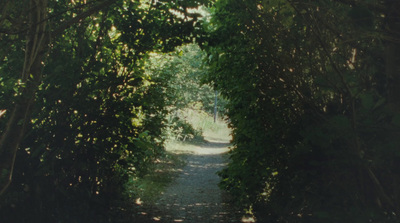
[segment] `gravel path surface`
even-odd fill
[[[207,139],[207,143],[202,145],[188,148],[184,150],[173,151],[180,154],[184,153],[186,158],[186,166],[180,170],[180,174],[176,179],[166,190],[160,198],[154,205],[151,211],[150,216],[154,222],[188,222],[192,223],[221,222],[241,222],[239,212],[234,210],[229,201],[228,197],[218,186],[220,179],[216,172],[221,170],[227,163],[228,142],[215,139]]]

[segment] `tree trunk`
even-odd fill
[[[13,170],[17,151],[20,143],[23,138],[26,126],[30,119],[31,111],[34,104],[37,89],[41,82],[43,62],[46,53],[49,46],[50,35],[55,38],[72,25],[77,23],[91,15],[114,4],[118,0],[110,0],[98,1],[87,10],[76,16],[60,24],[56,29],[47,31],[46,29],[48,17],[48,0],[29,0],[30,5],[29,8],[30,9],[27,23],[28,27],[25,52],[24,65],[21,77],[21,82],[26,85],[20,89],[20,94],[15,102],[15,106],[11,111],[6,113],[9,117],[4,131],[0,138],[0,197],[11,183]],[[4,111],[0,111],[0,114],[4,114]]]
[[[30,115],[36,92],[41,81],[43,60],[47,45],[48,38],[46,36],[47,0],[30,0],[30,6],[29,19],[28,23],[29,27],[26,40],[25,55],[24,65],[21,77],[21,81],[26,86],[21,87],[19,95],[14,107],[9,114],[9,118],[4,131],[0,139],[0,195],[3,194],[10,184],[11,182],[16,155],[19,145],[23,137],[26,125],[30,119]]]

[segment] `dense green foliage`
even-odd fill
[[[221,186],[235,195],[239,202],[251,208],[260,222],[398,222],[400,199],[398,188],[400,180],[399,126],[399,43],[398,29],[400,17],[396,9],[400,5],[395,1],[339,1],[331,0],[309,1],[281,0],[261,1],[221,0],[214,5],[208,40],[202,39],[202,47],[207,50],[210,68],[207,80],[215,85],[230,102],[228,106],[229,121],[234,130],[233,139],[234,146],[229,167],[220,173],[223,178]]]
[[[167,52],[184,43],[189,43],[196,35],[196,19],[184,14],[187,8],[202,4],[202,1],[186,1],[182,2],[168,1],[72,1],[63,3],[51,1],[48,6],[40,5],[47,13],[48,35],[55,35],[47,39],[49,46],[38,50],[46,50],[40,71],[37,90],[31,80],[19,77],[25,64],[32,62],[24,58],[25,44],[35,43],[36,39],[30,39],[23,27],[16,27],[17,22],[32,24],[32,18],[21,12],[30,10],[29,5],[32,1],[25,0],[26,6],[19,5],[19,1],[7,1],[2,5],[11,11],[8,15],[1,14],[1,44],[9,48],[1,48],[0,83],[1,87],[0,110],[6,112],[1,118],[1,134],[15,128],[9,122],[14,114],[12,107],[27,107],[24,98],[33,98],[37,102],[29,105],[24,120],[18,120],[24,127],[25,133],[17,151],[11,185],[1,197],[0,208],[0,220],[6,222],[116,222],[109,218],[111,213],[118,214],[120,201],[135,194],[124,194],[130,178],[139,176],[146,172],[146,166],[162,152],[163,141],[162,130],[165,126],[165,119],[168,104],[163,91],[168,79],[163,80],[155,78],[145,72],[145,65],[150,52],[157,51]],[[9,169],[2,169],[1,182],[5,181]],[[0,149],[3,160],[9,148]],[[82,16],[80,20],[73,19],[90,12],[90,16]],[[102,4],[109,2],[108,6],[101,9]],[[63,29],[65,21],[72,21]],[[37,75],[32,71],[31,78]],[[10,28],[20,28],[15,31]]]
[[[165,105],[168,111],[165,133],[166,137],[178,139],[183,141],[193,139],[197,137],[201,137],[201,131],[194,128],[187,120],[192,117],[186,117],[186,109],[202,110],[212,114],[213,112],[215,95],[214,91],[210,86],[201,84],[202,78],[205,74],[207,67],[203,65],[205,55],[196,44],[190,44],[178,48],[173,52],[167,54],[153,53],[147,62],[146,67],[146,71],[152,79],[164,83],[162,91],[165,101]],[[218,107],[221,114],[224,112],[224,104],[227,102],[222,98],[218,96]]]
[[[2,0],[0,7],[0,220],[6,222],[111,222],[127,220],[119,216],[126,207],[123,200],[135,195],[135,191],[128,191],[129,183],[146,173],[147,165],[162,154],[165,135],[184,140],[199,134],[185,119],[183,110],[189,108],[203,109],[212,113],[214,90],[199,85],[200,76],[229,100],[226,111],[233,134],[233,149],[229,166],[221,172],[221,186],[232,193],[239,203],[250,209],[261,222],[398,222],[400,211],[400,166],[399,139],[400,117],[400,34],[400,6],[397,1],[309,0],[218,0],[211,10],[211,19],[199,19],[200,15],[191,9],[208,2],[204,0],[171,1],[167,0],[82,0],[60,1],[34,0]],[[206,55],[193,45],[175,48],[196,40],[205,51]],[[205,58],[210,72],[205,72],[201,62]]]

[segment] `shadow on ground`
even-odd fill
[[[205,140],[204,141],[204,145],[202,145],[202,147],[211,148],[227,148],[232,144],[225,142],[216,142]]]
[[[241,213],[232,205],[232,201],[228,195],[222,191],[218,186],[220,179],[216,173],[224,168],[227,164],[227,155],[229,143],[212,139],[207,139],[203,143],[181,149],[174,152],[188,154],[185,156],[186,166],[180,170],[180,174],[157,201],[153,204],[148,204],[143,206],[137,216],[141,222],[186,222],[190,223],[223,222],[241,222]]]

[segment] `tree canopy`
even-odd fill
[[[400,211],[400,168],[399,138],[400,118],[400,33],[399,2],[392,0],[304,0],[220,0],[213,2],[205,0],[172,1],[168,0],[81,0],[59,1],[35,0],[2,0],[0,6],[0,218],[7,222],[114,222],[127,207],[123,201],[137,193],[128,185],[147,171],[147,166],[163,153],[164,130],[181,125],[190,130],[186,123],[176,121],[173,127],[168,121],[177,109],[199,102],[205,110],[212,110],[213,92],[210,87],[198,87],[199,80],[213,87],[227,100],[226,111],[227,122],[233,130],[233,146],[228,167],[219,173],[222,178],[220,185],[261,222],[398,222]],[[206,17],[193,9],[209,6]],[[194,42],[204,51],[199,51]]]
[[[46,222],[109,222],[109,215],[119,210],[117,202],[121,197],[132,196],[126,187],[133,176],[140,176],[146,169],[146,165],[154,160],[162,151],[163,138],[161,132],[164,124],[166,110],[164,95],[159,90],[163,83],[150,77],[145,71],[145,65],[150,53],[156,51],[167,52],[184,43],[191,43],[199,33],[198,14],[190,13],[188,9],[203,5],[207,1],[145,1],[106,0],[100,1],[78,0],[64,1],[24,0],[24,1],[1,1],[0,28],[1,49],[0,82],[1,87],[0,106],[1,113],[0,166],[0,194],[2,198],[0,203],[2,220],[9,222],[41,221]]]
[[[306,1],[284,0],[257,1],[221,0],[216,3],[209,26],[209,40],[202,45],[209,55],[210,71],[206,77],[230,100],[228,107],[235,148],[232,153],[230,166],[219,174],[224,178],[220,185],[231,192],[255,214],[261,222],[397,222],[399,210],[397,183],[399,178],[398,151],[399,81],[399,54],[398,29],[399,13],[393,9],[399,6],[396,1]]]

